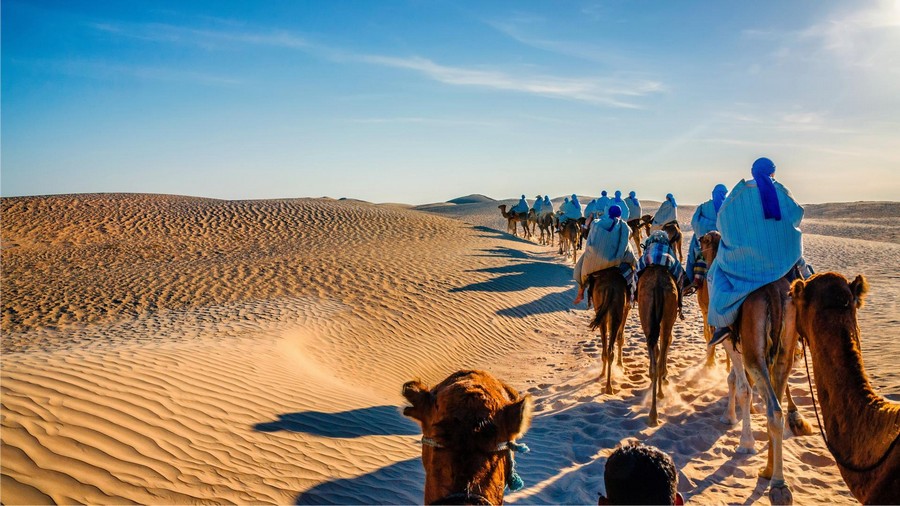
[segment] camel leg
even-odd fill
[[[740,454],[756,454],[755,441],[752,434],[750,405],[752,398],[750,387],[741,357],[731,340],[727,340],[722,344],[726,352],[731,358],[732,368],[729,377],[729,386],[734,385],[734,387],[729,389],[729,403],[728,410],[720,420],[724,423],[734,425],[737,421],[735,406],[738,402],[741,407],[741,414],[742,430],[739,445],[736,451]]]
[[[659,387],[658,382],[658,376],[659,370],[657,362],[657,346],[648,346],[649,358],[649,368],[651,383],[651,407],[648,420],[648,425],[654,427],[658,425],[657,396]]]
[[[799,335],[796,329],[796,307],[791,300],[786,304],[785,311],[785,337],[786,345],[783,354],[785,361],[785,365],[784,380],[785,384],[784,388],[788,406],[788,424],[791,431],[795,436],[805,436],[814,434],[811,426],[804,418],[799,411],[791,395],[790,388],[787,384],[787,378],[793,368],[793,364],[799,344]]]
[[[617,358],[616,362],[619,367],[624,367],[623,360],[624,336],[624,325],[627,318],[627,309],[626,313],[622,320],[621,327],[618,332],[617,343],[618,347],[617,354]]]
[[[674,313],[671,315],[666,315],[661,323],[662,329],[661,327],[662,335],[660,361],[661,380],[663,385],[668,385],[667,357],[672,341],[672,332],[676,316]]]

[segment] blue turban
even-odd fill
[[[634,198],[636,198],[636,192],[634,191],[630,191],[629,193],[629,197]]]
[[[751,172],[759,190],[765,219],[770,219],[781,220],[781,215],[777,192],[773,182],[771,176],[775,171],[775,165],[769,158],[759,158],[753,163]]]
[[[670,193],[666,195],[666,199],[670,201],[674,207],[677,207],[677,204],[675,200],[673,195]]]
[[[608,217],[612,220],[610,226],[606,231],[612,231],[622,214],[621,208],[618,205],[614,204],[608,208],[607,213]]]
[[[728,191],[726,186],[722,184],[717,184],[714,188],[712,192],[712,198],[714,205],[716,213],[718,213],[720,208],[726,197]]]
[[[621,199],[621,191],[618,190],[614,192],[616,193],[614,194],[616,199]]]
[[[601,192],[601,196],[605,197],[607,196],[607,192],[608,191],[604,190]]]

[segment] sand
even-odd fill
[[[226,201],[165,195],[96,194],[2,199],[2,335],[0,497],[3,503],[209,503],[392,504],[421,502],[424,479],[416,424],[400,415],[400,385],[416,376],[433,385],[458,368],[485,368],[536,399],[535,420],[523,440],[533,450],[516,461],[527,488],[506,497],[508,503],[596,503],[606,458],[618,442],[641,440],[670,452],[680,470],[679,489],[693,503],[746,503],[765,498],[768,482],[755,477],[766,456],[764,415],[752,415],[759,455],[736,455],[740,428],[720,424],[726,390],[724,365],[709,372],[701,366],[704,348],[697,304],[689,298],[685,321],[677,324],[669,365],[671,384],[660,406],[661,426],[647,428],[647,357],[636,314],[626,324],[625,369],[615,371],[613,396],[600,393],[597,337],[587,329],[590,311],[572,305],[571,261],[557,256],[554,249],[510,236],[493,199],[476,195],[430,206],[380,205],[351,200],[313,199]],[[805,243],[808,260],[820,270],[867,274],[871,283],[870,301],[860,314],[865,365],[878,391],[896,400],[900,391],[896,336],[899,282],[894,269],[900,249],[900,203],[858,203],[811,206]],[[785,474],[797,503],[854,502],[820,436],[795,437],[785,430]],[[816,425],[805,376],[798,367],[790,379],[793,394],[807,420]],[[686,223],[693,209],[685,205],[679,218]]]

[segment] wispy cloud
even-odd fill
[[[536,26],[542,24],[543,20],[539,17],[524,15],[520,15],[504,20],[488,20],[484,22],[501,33],[526,46],[557,54],[597,63],[624,65],[628,63],[620,56],[618,51],[608,47],[603,47],[589,43],[551,38],[535,34],[537,30]]]
[[[422,56],[402,57],[372,54],[360,54],[311,42],[305,38],[284,30],[252,31],[247,30],[225,31],[155,24],[141,25],[127,25],[108,23],[93,23],[92,28],[104,32],[134,38],[159,42],[191,44],[214,49],[229,44],[263,45],[298,50],[335,62],[355,62],[415,72],[434,81],[450,85],[521,93],[551,98],[578,101],[600,106],[634,109],[643,108],[637,98],[666,91],[662,82],[647,79],[614,77],[569,77],[521,71],[512,72],[483,67],[478,68],[444,65]]]
[[[626,100],[664,91],[664,86],[660,82],[648,80],[635,80],[629,81],[611,78],[566,77],[526,74],[519,75],[497,70],[467,68],[442,65],[423,57],[408,57],[404,58],[374,55],[359,55],[354,58],[365,63],[415,71],[433,80],[447,84],[482,88],[532,94],[552,98],[573,100],[614,107],[638,109],[643,107],[632,100]]]
[[[494,121],[466,120],[424,117],[372,117],[370,118],[350,118],[342,121],[358,124],[400,124],[423,125],[445,127],[473,126],[484,127],[493,127],[502,126],[501,122]]]

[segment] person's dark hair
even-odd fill
[[[657,448],[639,443],[634,443],[617,448],[609,457],[606,463],[604,478],[607,498],[610,504],[675,504],[676,496],[677,472],[672,458]]]

